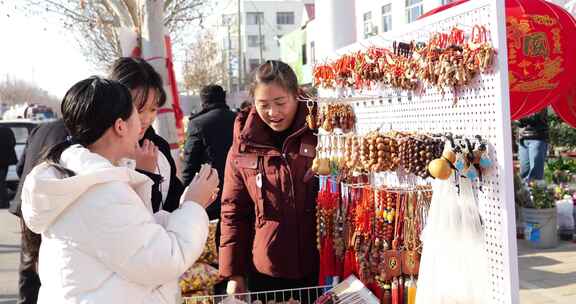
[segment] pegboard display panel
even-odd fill
[[[337,56],[371,45],[382,46],[391,48],[392,41],[427,41],[433,32],[449,32],[455,26],[470,33],[475,25],[483,25],[490,29],[491,41],[499,54],[491,73],[477,76],[471,85],[463,88],[442,92],[430,86],[424,88],[414,93],[383,88],[359,91],[343,90],[320,90],[320,97],[346,97],[341,100],[352,104],[357,117],[357,130],[360,135],[376,129],[441,133],[451,132],[456,135],[464,135],[470,138],[480,135],[489,142],[490,155],[495,165],[484,175],[483,190],[478,196],[480,209],[484,223],[486,248],[491,282],[489,282],[493,303],[518,303],[518,278],[512,177],[511,172],[512,164],[511,145],[508,103],[507,80],[501,78],[507,75],[507,67],[501,64],[507,62],[505,48],[499,47],[505,40],[505,26],[497,10],[504,11],[504,1],[481,1],[477,0],[461,5],[414,23],[406,31],[387,34],[385,38],[377,37],[338,51]]]

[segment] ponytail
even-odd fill
[[[77,175],[74,171],[68,169],[60,165],[60,161],[61,155],[66,149],[74,144],[70,137],[68,139],[51,147],[51,148],[47,150],[40,160],[40,163],[45,162],[58,171],[62,174],[69,177]]]

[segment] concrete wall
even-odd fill
[[[241,32],[242,38],[242,49],[244,54],[243,63],[245,66],[245,72],[249,73],[250,60],[260,60],[260,50],[259,46],[248,46],[248,35],[258,36],[259,32],[259,25],[248,25],[246,22],[246,13],[251,12],[262,12],[264,17],[264,22],[260,25],[262,33],[264,37],[264,46],[262,54],[263,61],[270,59],[280,59],[281,55],[278,38],[299,28],[301,25],[304,4],[314,3],[314,0],[243,0],[241,3],[242,19]],[[232,17],[231,36],[232,58],[236,61],[238,51],[237,12],[238,8],[235,1],[221,0],[214,10],[213,15],[207,21],[207,27],[213,30],[216,34],[216,38],[219,43],[222,52],[227,52],[228,48],[227,42],[228,36],[228,28],[222,25],[222,15],[229,15]],[[294,12],[294,24],[288,25],[283,25],[277,24],[277,12]],[[238,69],[234,63],[234,70]],[[224,54],[220,57],[226,58]]]
[[[255,12],[259,11],[264,13],[264,21],[261,27],[261,31],[264,36],[264,43],[263,60],[272,59],[280,59],[281,54],[279,45],[278,38],[299,28],[302,19],[303,5],[303,1],[244,1],[244,12]],[[248,35],[253,35],[257,36],[259,32],[259,25],[246,25],[244,22],[244,34],[243,47],[246,51],[246,63],[251,59],[260,59],[260,54],[259,47],[252,47],[248,46]],[[283,25],[277,24],[277,20],[276,16],[277,12],[293,12],[295,16],[294,24],[288,25]]]
[[[319,30],[314,32],[313,41],[315,41],[317,58],[320,59],[332,55],[335,50],[355,42],[357,37],[356,32],[355,15],[355,2],[351,0],[315,0],[316,19],[315,17],[316,25]],[[372,0],[363,0],[366,2],[372,2]]]

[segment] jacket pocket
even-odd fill
[[[284,199],[284,193],[281,191],[281,187],[278,182],[278,178],[277,174],[268,172],[269,173],[258,173],[252,177],[255,190],[255,197],[254,201],[255,205],[255,210],[257,222],[257,226],[260,228],[264,225],[266,221],[280,221],[282,216],[282,203]]]
[[[278,174],[269,168],[264,168],[264,162],[268,160],[254,156],[240,161],[236,164],[242,169],[244,175],[245,185],[254,204],[254,208],[256,219],[256,225],[259,229],[264,225],[266,221],[279,221],[282,214],[281,209],[282,193],[278,178]]]

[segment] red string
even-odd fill
[[[454,45],[462,45],[464,41],[464,31],[455,27],[454,27],[451,32],[449,39],[449,44]]]
[[[484,26],[476,25],[473,27],[472,34],[472,42],[476,44],[485,43],[487,42],[487,31],[485,27]]]

